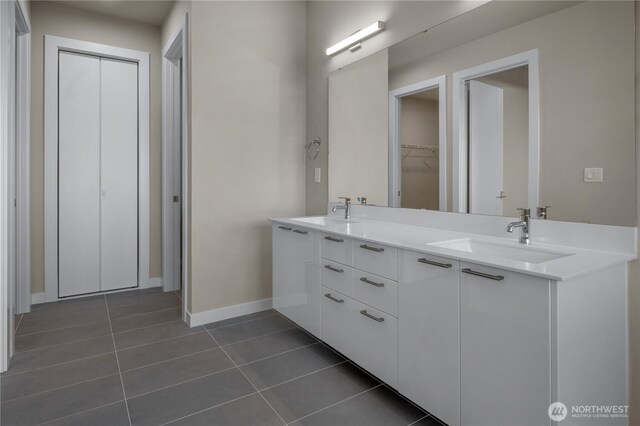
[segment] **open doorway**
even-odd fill
[[[188,321],[187,303],[187,245],[188,213],[187,192],[188,107],[188,98],[187,15],[185,15],[175,35],[170,38],[163,50],[163,204],[163,291],[176,291],[182,301],[183,309],[183,320]]]
[[[518,207],[538,206],[539,192],[539,112],[538,51],[535,49],[453,73],[453,211],[480,214],[516,216]]]
[[[390,149],[390,176],[389,199],[393,207],[447,211],[446,178],[446,84],[445,75],[390,91],[390,135],[389,139]]]

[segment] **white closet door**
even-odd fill
[[[58,191],[59,297],[100,291],[100,168],[100,58],[64,52],[59,52],[59,120]]]
[[[101,291],[137,286],[138,282],[138,138],[138,64],[102,58],[101,65],[101,193],[102,198],[101,219]]]

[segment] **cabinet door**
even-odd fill
[[[398,285],[399,307],[399,392],[452,426],[460,425],[459,370],[459,262],[444,258],[403,250],[400,256],[400,281]]]
[[[461,289],[461,421],[463,425],[487,424],[496,425],[550,425],[547,411],[550,401],[550,375],[551,371],[550,342],[550,281],[539,278],[472,264],[461,263],[460,285]]]
[[[272,245],[273,267],[273,281],[272,286],[273,296],[273,307],[282,314],[294,321],[294,280],[293,276],[294,272],[292,254],[293,256],[293,247],[292,226],[276,224],[272,226],[273,247]]]
[[[398,319],[359,302],[355,302],[354,312],[355,316],[354,352],[353,360],[374,375],[395,389],[398,389]]]
[[[320,330],[320,284],[319,261],[319,244],[314,232],[309,230],[294,228],[291,233],[293,254],[293,273],[295,298],[294,319],[297,324],[314,335],[319,336]]]
[[[321,288],[321,339],[349,358],[353,359],[354,355],[354,306],[355,302],[350,298],[340,293],[323,286]]]

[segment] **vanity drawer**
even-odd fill
[[[354,264],[355,268],[380,276],[394,280],[397,280],[397,264],[398,250],[397,248],[369,242],[357,241],[354,248]]]
[[[327,259],[335,261],[349,266],[353,266],[353,260],[354,240],[340,236],[325,234],[321,234],[321,256]]]
[[[353,358],[354,354],[354,343],[353,339],[355,326],[354,309],[355,302],[350,298],[340,293],[325,287],[321,287],[321,339],[349,358]]]
[[[351,267],[325,259],[321,259],[321,284],[326,287],[352,297],[354,293],[354,287],[353,283],[354,275],[354,271]]]
[[[372,274],[357,270],[354,270],[354,289],[355,299],[389,314],[397,317],[398,305],[398,286],[397,282]]]
[[[395,389],[398,389],[398,320],[394,317],[372,308],[359,302],[355,302],[354,311],[355,315],[354,354],[354,361]]]

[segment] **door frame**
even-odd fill
[[[31,96],[30,92],[31,80],[31,28],[29,19],[25,12],[25,7],[22,0],[18,0],[16,4],[16,28],[18,33],[16,43],[16,127],[15,131],[17,163],[17,192],[16,243],[17,266],[16,289],[16,314],[30,313],[31,299],[31,281],[30,242],[30,138]]]
[[[22,169],[25,144],[27,149],[26,163],[28,167],[29,121],[29,55],[23,55],[30,52],[30,23],[22,0],[0,2],[0,230],[0,372],[6,371],[14,349],[14,311],[21,292],[18,283],[18,277],[23,278],[19,269],[10,271],[8,267],[10,261],[16,260],[15,265],[24,265],[21,255],[24,251],[24,235],[17,227],[25,224],[29,226],[28,211],[26,221],[18,220],[18,215],[14,218],[10,212],[11,206],[15,201],[8,196],[10,185],[16,184],[17,191],[15,195],[22,202],[29,199],[28,180],[25,188],[23,176],[28,176],[28,169]],[[15,239],[11,239],[9,229],[16,226]],[[17,161],[10,167],[9,160],[10,154]],[[19,51],[21,60],[27,60],[25,69],[23,61],[17,61]],[[16,102],[16,92],[20,99]],[[27,91],[20,90],[26,86]],[[27,252],[27,268],[29,257]],[[21,169],[15,171],[16,166]],[[27,132],[25,136],[25,125]]]
[[[173,182],[175,178],[181,177],[181,197],[182,235],[181,248],[182,256],[183,320],[188,321],[187,301],[189,296],[188,274],[189,256],[189,126],[189,68],[188,45],[188,14],[185,13],[178,27],[163,48],[162,58],[163,66],[162,71],[163,85],[162,90],[163,118],[162,151],[163,155],[162,174],[163,258],[163,283],[164,291],[177,291],[181,286],[169,278],[174,276],[175,260],[179,259],[180,253],[174,253],[175,242],[173,232],[174,215],[173,204]],[[173,136],[181,123],[181,149],[182,153],[181,170],[174,170],[174,153]],[[175,80],[182,75],[182,87],[176,87]],[[175,103],[180,101],[180,93],[182,93],[182,99],[181,108],[177,108]]]
[[[389,93],[389,199],[391,207],[401,207],[401,196],[397,195],[401,188],[401,147],[400,140],[401,98],[435,88],[439,89],[439,151],[438,155],[439,161],[439,211],[447,211],[447,157],[446,153],[447,127],[446,75],[433,78],[392,90]]]
[[[149,288],[149,281],[149,119],[149,53],[106,45],[49,35],[45,35],[44,111],[44,140],[45,224],[45,302],[61,300],[58,296],[58,206],[58,166],[57,162],[58,150],[58,54],[60,50],[134,62],[138,63],[138,150],[139,154],[138,165],[138,288]]]
[[[453,109],[452,113],[453,133],[452,160],[453,211],[466,213],[468,209],[468,129],[467,92],[464,84],[469,80],[507,70],[528,64],[528,118],[529,122],[528,167],[528,206],[522,206],[530,209],[535,212],[539,197],[540,128],[540,120],[538,57],[538,48],[524,52],[459,71],[453,73]],[[532,217],[536,217],[537,213],[531,213]]]

